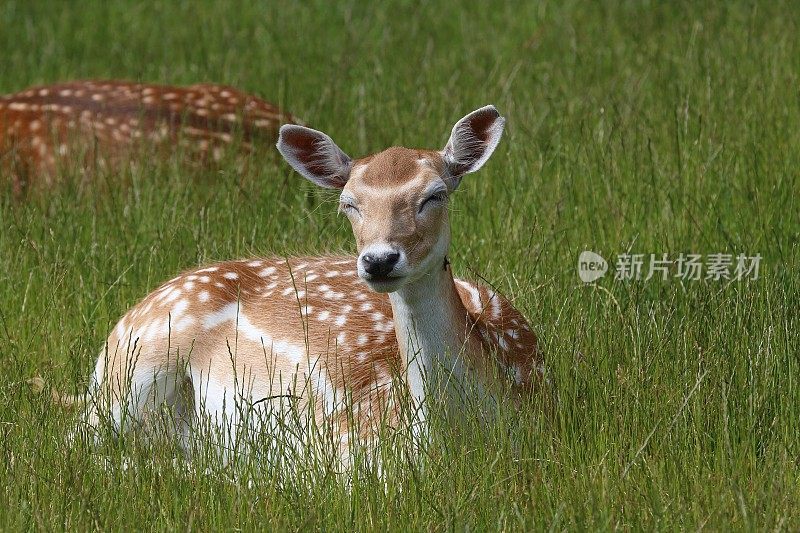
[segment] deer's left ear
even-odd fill
[[[306,178],[321,187],[339,189],[343,188],[348,179],[352,164],[351,158],[344,153],[333,141],[330,137],[322,132],[301,126],[285,124],[281,127],[277,144],[277,148],[282,155],[293,168]]]
[[[446,171],[445,179],[451,190],[457,187],[463,175],[476,171],[481,168],[491,155],[500,141],[504,128],[505,120],[493,105],[488,105],[472,112],[457,122],[453,128],[450,138],[442,153]]]

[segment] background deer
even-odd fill
[[[233,145],[242,152],[251,152],[256,142],[274,143],[280,124],[296,122],[292,116],[257,97],[223,85],[203,84],[179,87],[119,81],[76,81],[53,85],[34,87],[18,93],[0,96],[0,170],[11,176],[14,191],[18,194],[37,179],[47,185],[53,182],[59,168],[77,160],[86,169],[118,163],[131,157],[139,146],[147,144],[147,157],[166,157],[177,152],[177,145],[190,160],[206,163],[221,160],[227,146]]]
[[[447,259],[450,237],[447,209],[448,199],[465,174],[478,170],[493,152],[502,134],[504,121],[493,106],[486,106],[458,121],[443,152],[395,147],[362,159],[352,160],[323,133],[300,126],[282,126],[277,148],[297,171],[319,186],[341,189],[340,209],[352,221],[359,257],[333,256],[237,260],[219,263],[185,272],[161,286],[126,313],[111,333],[97,362],[87,421],[91,427],[107,417],[117,431],[139,426],[157,406],[166,405],[172,410],[180,434],[188,439],[198,422],[208,421],[232,444],[243,427],[282,437],[295,434],[276,421],[288,413],[307,412],[299,421],[301,434],[313,424],[333,432],[336,451],[346,462],[350,435],[370,440],[382,423],[397,425],[403,397],[411,402],[417,421],[424,427],[427,406],[432,400],[463,404],[465,390],[453,385],[468,379],[480,385],[476,393],[497,394],[503,379],[518,395],[528,396],[540,380],[543,368],[536,337],[523,316],[506,300],[488,288],[453,278]]]

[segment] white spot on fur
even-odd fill
[[[323,321],[327,320],[330,316],[330,312],[326,310],[321,312],[320,312],[317,318],[319,321]]]
[[[470,300],[472,311],[477,312],[482,311],[482,305],[479,292],[477,288],[471,284],[459,279],[456,279],[455,282],[465,288],[468,292],[470,296]]]
[[[237,324],[237,331],[247,338],[265,346],[268,353],[282,354],[288,358],[292,364],[298,365],[305,360],[305,347],[292,344],[284,340],[276,340],[266,332],[259,329],[251,323],[241,307],[236,303],[230,303],[215,313],[208,315],[203,322],[203,326],[208,330],[230,321]]]
[[[238,274],[234,272],[227,272],[222,276],[225,278],[230,280],[234,280],[238,279]]]
[[[492,316],[496,318],[501,316],[500,297],[494,291],[489,291],[490,293],[489,298],[491,303],[492,309]]]
[[[125,323],[124,319],[119,321],[115,329],[115,335],[116,335],[118,339],[123,339],[123,338],[125,331]]]
[[[200,292],[198,296],[198,300],[201,302],[206,302],[210,299],[210,295],[209,292],[204,290],[205,291]]]
[[[380,332],[388,332],[393,330],[393,323],[390,319],[389,321],[383,322],[376,322],[374,325],[374,330]]]
[[[260,277],[266,277],[272,274],[276,271],[276,267],[268,267],[258,273]]]
[[[183,331],[195,323],[195,319],[190,316],[186,316],[174,323],[173,329],[179,332]]]
[[[500,347],[503,351],[508,351],[509,347],[508,343],[503,335],[499,334],[497,336],[497,340]]]
[[[162,303],[165,304],[172,302],[180,296],[181,292],[179,289],[172,289],[166,293],[165,294]]]
[[[188,307],[188,301],[185,299],[181,299],[175,306],[171,311],[171,317],[173,320],[178,318],[185,312]]]

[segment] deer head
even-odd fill
[[[289,164],[307,179],[322,187],[341,190],[339,210],[349,218],[355,235],[359,254],[357,265],[359,276],[376,292],[393,292],[419,279],[435,268],[441,268],[449,249],[450,233],[447,208],[449,196],[458,186],[463,175],[479,170],[492,154],[502,135],[505,120],[491,104],[474,111],[457,122],[444,148],[439,151],[393,147],[373,155],[354,160],[346,154],[324,133],[301,126],[286,125],[281,128],[277,147]]]

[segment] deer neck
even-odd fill
[[[459,295],[446,259],[445,264],[436,268],[397,291],[389,294],[400,352],[406,375],[406,379],[418,413],[424,418],[429,395],[437,394],[436,400],[449,400],[448,395],[453,393],[453,386],[462,381],[466,373],[466,350],[471,349],[470,334],[470,318]]]

